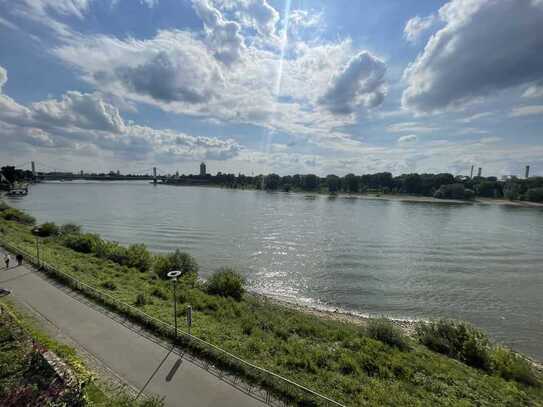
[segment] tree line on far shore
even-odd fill
[[[333,174],[322,177],[312,174],[301,174],[282,176],[273,173],[266,175],[249,176],[242,174],[237,175],[219,172],[215,175],[182,175],[174,178],[181,182],[202,181],[206,184],[230,188],[267,190],[268,191],[294,191],[315,192],[335,194],[340,193],[352,193],[407,194],[411,195],[430,196],[445,199],[461,199],[470,200],[476,197],[495,198],[503,198],[511,200],[522,200],[536,202],[543,202],[543,177],[532,177],[525,179],[513,177],[506,180],[498,180],[495,176],[485,177],[477,177],[455,176],[449,173],[432,174],[428,173],[413,173],[394,176],[389,172],[358,175],[351,173],[341,177]],[[0,171],[7,180],[11,183],[33,179],[30,171],[20,170],[13,167],[2,167]]]
[[[536,202],[543,202],[543,177],[531,177],[527,179],[522,179],[514,177],[506,180],[499,180],[495,177],[477,177],[455,176],[449,173],[430,174],[424,173],[413,173],[394,176],[388,172],[358,175],[350,173],[342,177],[335,175],[320,177],[314,174],[301,174],[282,176],[275,174],[252,176],[219,173],[215,175],[206,175],[209,184],[232,188],[247,188],[274,191],[294,191],[321,192],[333,194],[342,193],[360,193],[405,194],[427,196],[446,199],[472,199],[476,197],[497,198],[503,198],[511,200],[524,200]],[[186,176],[195,178],[199,176]]]

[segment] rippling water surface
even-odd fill
[[[167,251],[180,248],[193,254],[199,260],[204,277],[220,265],[234,266],[244,273],[254,290],[293,301],[369,314],[382,314],[403,318],[453,317],[468,320],[484,328],[495,338],[519,350],[543,360],[543,210],[492,205],[455,205],[340,198],[254,191],[239,191],[200,187],[157,186],[133,181],[122,183],[88,183],[80,182],[46,183],[34,186],[28,196],[11,202],[15,206],[28,210],[41,221],[74,222],[83,225],[85,229],[122,243],[145,242],[153,251]]]

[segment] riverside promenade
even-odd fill
[[[171,345],[166,344],[126,323],[121,318],[111,317],[107,311],[58,285],[51,281],[28,265],[12,267],[6,271],[2,263],[0,270],[0,287],[11,291],[10,297],[17,304],[31,311],[40,319],[44,319],[80,350],[91,355],[100,364],[120,378],[136,392],[142,390],[146,393],[165,397],[165,406],[228,406],[237,407],[262,406],[266,405],[255,397],[250,388],[242,383],[234,385],[224,380],[211,370],[204,369],[198,361],[172,350]],[[0,247],[0,258],[6,253]]]

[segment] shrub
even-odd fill
[[[151,295],[155,296],[155,297],[163,300],[167,300],[168,299],[168,295],[162,290],[159,288],[155,288],[151,293]]]
[[[152,257],[150,253],[144,244],[135,244],[129,246],[127,250],[128,262],[128,266],[136,268],[140,271],[143,272],[150,270],[152,263]]]
[[[531,386],[536,386],[541,385],[540,380],[529,362],[520,356],[515,354],[511,351],[501,346],[497,346],[492,353],[492,360],[494,369],[499,375],[508,380],[513,380]]]
[[[463,184],[458,183],[454,184],[441,185],[439,189],[434,193],[434,198],[445,199],[458,199],[460,200],[465,199],[472,199],[474,195],[473,191],[465,188]]]
[[[107,289],[110,290],[116,290],[117,287],[115,283],[111,281],[106,281],[101,284],[102,287]]]
[[[488,371],[491,369],[490,344],[488,337],[481,331],[467,323],[448,320],[438,320],[440,321],[427,323],[422,322],[418,324],[416,330],[419,340],[430,349],[461,361],[473,367],[479,368]]]
[[[242,276],[232,269],[226,268],[221,268],[213,274],[207,283],[207,291],[211,294],[219,295],[227,297],[231,297],[237,300],[240,300],[245,290],[244,287],[245,282]]]
[[[10,207],[10,206],[5,203],[6,202],[0,201],[0,212],[4,211],[11,208]]]
[[[146,296],[142,293],[141,293],[137,295],[135,303],[136,306],[143,306],[147,304],[148,302]]]
[[[57,236],[59,233],[59,229],[57,225],[52,222],[48,222],[41,225],[33,230],[33,233],[38,236],[43,237]]]
[[[543,187],[539,187],[537,188],[533,188],[528,190],[526,194],[526,198],[528,201],[537,202],[543,202]]]
[[[59,232],[62,235],[77,234],[81,234],[81,226],[74,224],[69,223],[61,226]]]
[[[198,265],[196,261],[192,256],[177,249],[175,252],[165,256],[155,256],[154,269],[155,273],[162,279],[167,279],[167,272],[174,270],[178,270],[182,272],[182,275],[191,275],[195,278],[198,272]]]
[[[83,234],[79,235],[66,235],[63,240],[63,244],[67,247],[73,250],[84,253],[91,253],[95,252],[98,245],[100,244],[101,240],[97,235],[91,234]]]
[[[17,209],[13,208],[9,208],[0,212],[0,214],[4,219],[9,221],[13,221],[24,224],[31,225],[35,224],[35,218]]]
[[[409,349],[409,345],[399,328],[393,325],[390,321],[385,318],[373,319],[368,322],[367,333],[369,337],[382,342],[392,347],[395,347],[403,351],[407,350]]]

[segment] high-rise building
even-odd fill
[[[200,176],[206,176],[206,165],[203,161],[200,165]]]
[[[478,169],[478,177],[481,177],[482,175],[482,169],[480,166]]]
[[[525,171],[525,178],[528,179],[529,177],[530,166],[528,165],[527,164]]]

